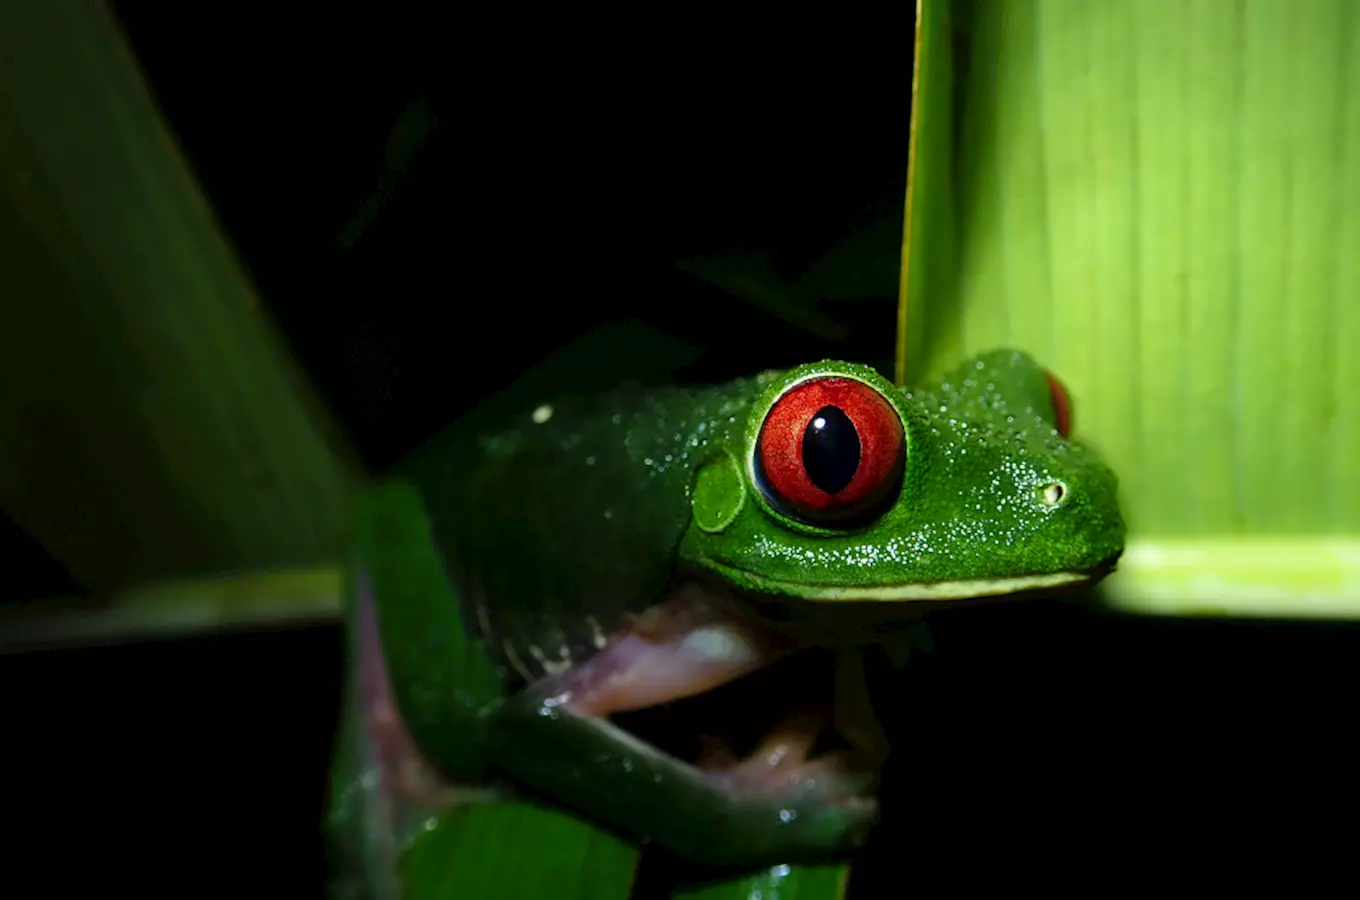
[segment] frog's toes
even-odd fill
[[[857,770],[854,764],[842,753],[834,753],[801,763],[770,767],[750,760],[726,772],[709,774],[711,779],[730,793],[755,798],[780,798],[789,800],[818,801],[832,804],[849,803],[860,800],[873,803],[869,792],[877,778],[873,772]]]
[[[854,805],[874,802],[870,793],[877,783],[877,769],[865,754],[849,750],[834,750],[815,757],[810,756],[820,739],[832,725],[824,711],[801,711],[792,715],[770,731],[747,757],[738,761],[728,750],[730,762],[717,768],[701,758],[700,765],[714,782],[733,795]]]

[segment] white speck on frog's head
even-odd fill
[[[773,877],[778,878],[785,878],[791,873],[791,867],[785,863],[771,867],[769,874]]]
[[[553,414],[553,408],[551,404],[543,404],[533,410],[531,417],[534,424],[543,424],[549,421]]]
[[[782,823],[787,823],[796,819],[798,815],[795,810],[786,808],[779,811],[779,817]]]

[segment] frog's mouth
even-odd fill
[[[656,606],[620,625],[594,654],[522,687],[507,703],[520,710],[519,722],[534,724],[532,739],[509,745],[563,772],[562,792],[578,791],[577,779],[588,769],[609,769],[618,791],[632,790],[616,775],[618,767],[651,785],[682,785],[708,809],[720,803],[725,820],[782,825],[794,820],[829,823],[840,846],[859,841],[876,816],[875,787],[889,749],[871,705],[859,647],[883,636],[879,627],[912,604],[808,602],[807,596],[736,595],[722,586],[696,579],[684,582]],[[434,810],[463,798],[417,750],[391,697],[370,598],[361,591],[356,620],[358,679],[353,693],[355,721],[364,721],[351,769],[382,830],[408,834]],[[539,726],[546,721],[556,722],[556,744],[543,744]],[[557,757],[562,743],[576,747],[570,766]]]
[[[795,800],[862,812],[875,804],[872,792],[889,749],[871,703],[860,648],[892,634],[897,625],[920,620],[921,604],[887,604],[884,596],[847,595],[836,603],[809,596],[802,585],[797,596],[770,584],[768,593],[736,595],[724,586],[702,578],[683,582],[672,594],[613,634],[599,653],[529,687],[553,709],[576,714],[604,729],[620,729],[677,764],[687,777],[721,791],[736,802],[793,804]],[[957,604],[1052,593],[1083,586],[1101,578],[1115,563],[1113,559],[1089,571],[1000,581],[962,583],[932,589],[929,599]],[[896,588],[901,597],[916,598],[922,587]]]
[[[613,634],[596,654],[558,673],[546,675],[521,689],[512,701],[529,715],[522,721],[542,723],[566,713],[578,726],[574,733],[591,732],[593,751],[570,766],[573,738],[563,737],[559,718],[554,740],[569,747],[563,750],[537,733],[529,743],[558,769],[577,773],[600,759],[647,780],[688,786],[707,809],[719,803],[726,821],[778,828],[799,817],[815,824],[819,818],[832,835],[820,849],[856,846],[876,818],[875,781],[887,748],[869,709],[857,653],[805,644],[764,620],[736,612],[730,597],[691,581]],[[363,844],[377,849],[382,866],[394,866],[402,849],[442,810],[478,799],[476,793],[455,783],[418,749],[392,694],[371,596],[366,589],[359,593],[351,636],[355,664],[346,714],[351,737],[341,743],[348,780],[339,784],[341,806],[360,805]],[[612,779],[618,791],[631,790],[616,772]],[[354,865],[368,857],[351,847]]]
[[[876,808],[872,792],[888,749],[868,699],[861,658],[852,641],[828,647],[763,616],[742,598],[698,581],[686,581],[664,600],[616,631],[598,653],[527,688],[555,711],[571,713],[627,741],[633,752],[646,754],[669,773],[737,803],[797,810],[813,805],[869,819]]]
[[[826,585],[809,585],[760,576],[715,562],[707,563],[713,570],[726,578],[750,585],[761,593],[818,602],[905,603],[936,603],[943,604],[1067,588],[1087,583],[1114,566],[1114,559],[1089,571],[1079,570],[987,579],[963,579],[914,584],[858,586]]]

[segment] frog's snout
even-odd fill
[[[1071,569],[1089,571],[1096,580],[1112,571],[1123,551],[1125,535],[1125,524],[1119,509],[1114,476],[1109,470],[1102,469],[1054,480],[1040,488],[1039,504],[1049,510],[1049,522],[1057,527],[1058,537],[1071,553]]]

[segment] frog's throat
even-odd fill
[[[766,577],[706,559],[705,565],[721,576],[730,584],[745,591],[786,596],[815,601],[876,602],[941,602],[1000,596],[1073,586],[1094,580],[1092,571],[1065,571],[992,579],[964,579],[922,583],[875,585],[827,585],[809,584]]]

